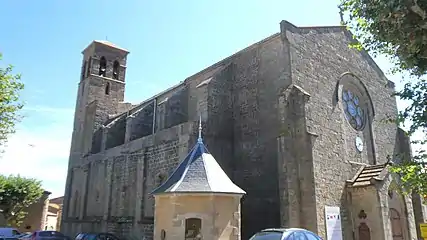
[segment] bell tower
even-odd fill
[[[64,197],[63,213],[61,222],[65,232],[71,230],[69,224],[65,224],[64,219],[68,218],[70,213],[69,210],[72,186],[74,183],[74,166],[82,164],[83,156],[91,151],[94,132],[98,131],[108,119],[110,115],[118,113],[120,107],[123,103],[124,98],[126,66],[128,51],[109,42],[105,41],[94,41],[82,51],[83,58],[77,93],[74,121],[68,168]]]
[[[76,104],[70,158],[70,163],[75,157],[79,158],[91,150],[93,133],[102,126],[103,122],[107,121],[109,115],[117,114],[119,110],[119,106],[124,100],[125,82],[126,66],[128,51],[113,44],[107,41],[101,41],[95,40],[87,47],[82,51],[83,57],[82,66],[79,83]]]

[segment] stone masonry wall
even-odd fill
[[[107,128],[106,141],[106,149],[108,149],[121,145],[125,142],[126,124],[126,115],[123,115],[115,120],[113,124]]]
[[[274,35],[246,50],[237,55],[234,61],[233,108],[234,130],[234,159],[235,163],[234,182],[248,193],[243,197],[242,208],[242,239],[247,239],[255,232],[267,227],[275,227],[280,225],[280,207],[278,181],[279,173],[277,169],[277,139],[279,135],[278,100],[279,93],[290,84],[289,73],[290,69],[286,67],[286,50],[279,36]]]
[[[147,159],[145,167],[147,168],[145,184],[146,184],[145,197],[144,195],[145,200],[143,208],[143,212],[144,216],[149,217],[154,217],[154,200],[153,196],[148,194],[152,191],[162,183],[160,180],[161,177],[169,176],[178,164],[181,159],[179,159],[179,149],[178,140],[169,140],[157,146],[153,146],[146,149],[145,154],[146,159]]]
[[[108,195],[106,194],[107,188],[105,184],[106,174],[107,169],[106,166],[105,161],[96,161],[92,163],[90,177],[90,183],[88,190],[89,193],[94,193],[88,195],[87,200],[87,209],[86,216],[103,216],[104,210],[102,204],[105,200]]]
[[[153,124],[154,124],[153,120],[155,108],[155,101],[153,101],[148,104],[144,106],[139,109],[135,113],[131,113],[134,117],[131,124],[130,129],[131,133],[130,134],[130,139],[131,141],[145,136],[151,135],[153,131]]]
[[[346,139],[354,140],[357,132],[347,127],[342,109],[338,104],[334,104],[334,94],[340,75],[349,71],[358,76],[365,85],[372,98],[373,107],[376,113],[373,123],[373,136],[376,158],[378,163],[385,163],[387,154],[393,154],[396,131],[396,125],[387,125],[381,122],[387,115],[396,116],[396,100],[390,96],[393,90],[390,84],[375,64],[363,54],[348,48],[349,38],[342,27],[308,28],[297,29],[288,23],[282,22],[282,36],[288,39],[291,49],[292,78],[294,83],[299,85],[312,96],[307,105],[307,126],[308,130],[318,135],[313,148],[314,173],[316,194],[318,233],[325,238],[324,213],[324,205],[341,206],[342,212],[342,220],[344,232],[344,240],[352,237],[349,213],[346,210],[346,196],[344,186],[346,180],[352,178],[356,168],[351,164],[355,159],[356,150],[354,145],[346,144]],[[368,140],[365,139],[365,147]]]
[[[233,77],[232,73],[233,69],[231,64],[226,67],[219,69],[212,77],[202,83],[198,87],[201,95],[200,98],[203,99],[200,103],[201,107],[205,109],[207,114],[201,114],[203,116],[203,138],[206,145],[209,150],[213,155],[225,172],[232,178],[234,173],[233,144],[233,131],[232,94],[233,90],[232,83]],[[194,129],[194,139],[191,141],[196,141],[198,129]]]
[[[188,121],[188,89],[189,88],[185,87],[179,89],[174,92],[172,96],[170,96],[165,104],[165,108],[164,127],[167,128],[180,124],[184,122]]]
[[[310,95],[298,86],[293,86],[284,91],[280,99],[280,111],[281,125],[279,143],[279,155],[278,168],[281,173],[279,177],[279,190],[281,205],[281,226],[286,227],[299,227],[311,230],[315,232],[317,228],[316,213],[316,205],[314,184],[312,155],[310,153],[317,136],[307,130],[306,111],[306,105],[310,99]]]
[[[184,123],[158,132],[154,135],[147,136],[87,157],[83,161],[83,166],[72,169],[74,173],[72,191],[71,211],[65,218],[63,229],[66,234],[72,235],[82,231],[109,231],[120,236],[140,239],[142,235],[150,238],[152,233],[153,209],[153,199],[149,194],[158,184],[157,180],[161,172],[167,176],[176,167],[180,159],[184,158],[189,151],[188,146],[189,135],[193,133],[192,123]]]

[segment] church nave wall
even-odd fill
[[[183,159],[189,151],[188,146],[190,135],[194,135],[193,123],[183,123],[167,129],[160,130],[156,134],[143,137],[93,155],[85,156],[82,160],[83,165],[73,168],[71,203],[69,214],[65,218],[65,231],[69,231],[74,234],[85,229],[89,231],[104,231],[110,229],[120,235],[129,236],[137,232],[149,233],[154,215],[153,211],[154,203],[153,198],[148,194],[157,186],[166,179],[178,163],[179,159]]]

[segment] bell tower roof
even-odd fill
[[[103,45],[120,51],[121,52],[128,54],[130,52],[127,49],[120,47],[113,43],[106,40],[93,40],[92,43],[87,46],[82,52],[83,53],[92,46],[97,45]]]

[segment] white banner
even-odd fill
[[[325,206],[325,214],[326,230],[327,240],[342,240],[342,228],[341,221],[340,208],[338,207]]]

